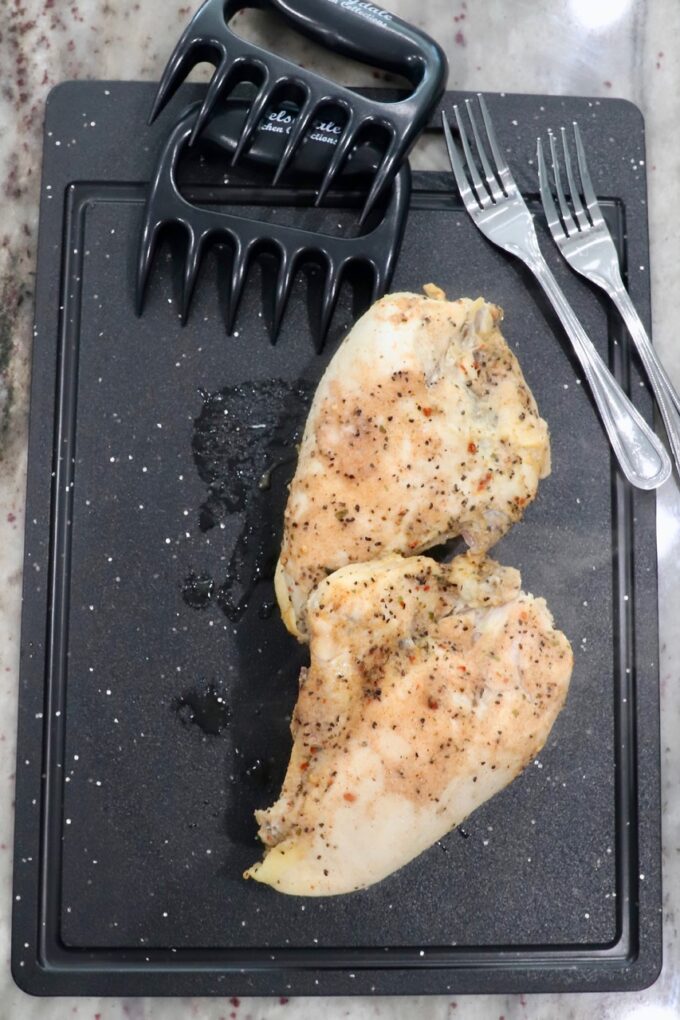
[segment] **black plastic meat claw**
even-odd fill
[[[295,274],[304,262],[320,263],[326,270],[320,307],[319,342],[323,341],[329,325],[344,272],[351,264],[366,263],[373,272],[372,301],[382,295],[389,284],[403,235],[410,194],[410,171],[407,163],[402,164],[380,222],[370,232],[353,237],[330,236],[287,225],[262,222],[228,211],[195,205],[182,196],[177,185],[176,170],[182,150],[188,145],[196,115],[196,105],[184,114],[167,139],[160,156],[145,208],[136,272],[136,306],[138,315],[142,313],[146,286],[159,234],[162,228],[174,225],[184,229],[187,241],[180,306],[182,321],[186,320],[201,260],[209,243],[227,240],[232,248],[232,266],[227,308],[227,329],[232,332],[250,261],[263,249],[277,253],[279,263],[274,298],[272,338],[276,338]],[[211,123],[210,131],[220,138],[219,119]],[[263,162],[271,162],[272,150],[259,156]]]
[[[367,0],[250,0],[247,6],[275,11],[300,32],[335,52],[403,76],[414,86],[406,97],[393,101],[369,98],[299,66],[237,35],[229,26],[230,18],[244,6],[243,0],[206,0],[182,35],[165,68],[150,116],[151,123],[195,65],[206,60],[216,67],[190,137],[192,143],[208,120],[218,99],[241,81],[257,81],[259,87],[232,156],[235,162],[250,146],[266,109],[285,92],[298,94],[300,114],[276,169],[275,182],[290,164],[313,118],[324,108],[340,109],[346,122],[318,188],[316,204],[320,203],[354,146],[367,135],[387,139],[382,157],[368,192],[361,217],[363,221],[396,174],[398,168],[429,119],[444,90],[448,71],[446,57],[437,43],[426,34]]]

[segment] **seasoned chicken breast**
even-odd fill
[[[398,292],[381,299],[357,322],[334,356],[318,386],[308,418],[285,513],[284,532],[275,588],[286,627],[303,640],[308,636],[304,607],[312,590],[329,573],[349,563],[366,561],[393,552],[412,555],[461,534],[473,551],[487,551],[520,517],[550,469],[549,433],[515,358],[500,332],[501,310],[481,299],[450,301]]]
[[[299,696],[292,723],[294,746],[280,798],[270,809],[256,813],[266,856],[245,874],[285,893],[312,896],[346,893],[375,883],[413,859],[515,778],[542,747],[565,700],[572,668],[572,652],[566,637],[555,628],[545,601],[521,591],[519,571],[470,554],[443,565],[421,555],[406,559],[395,555],[376,561],[343,567],[323,581],[310,596],[308,611],[311,665],[301,673]]]

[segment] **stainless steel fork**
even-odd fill
[[[494,170],[488,159],[470,100],[465,102],[484,179],[480,175],[458,107],[453,107],[465,159],[465,163],[455,143],[446,116],[442,114],[443,127],[453,172],[464,204],[474,223],[488,239],[524,262],[541,284],[570,338],[589,384],[610,442],[623,472],[632,484],[643,489],[657,488],[670,476],[671,463],[662,444],[634,407],[600,357],[550,270],[540,250],[532,217],[519,191],[500,149],[483,96],[478,98],[489,146],[496,166]]]
[[[552,195],[541,139],[536,142],[541,199],[551,233],[565,259],[573,269],[604,290],[616,305],[636,346],[652,387],[665,426],[676,464],[680,470],[680,398],[658,358],[643,324],[622,281],[617,251],[603,216],[593,188],[578,126],[575,121],[573,125],[576,152],[583,202],[573,171],[565,129],[561,128],[563,156],[569,194],[569,203],[565,196],[554,134],[549,135],[551,159],[559,213]]]

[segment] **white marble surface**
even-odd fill
[[[662,975],[650,990],[625,995],[440,997],[417,999],[242,1000],[43,1000],[31,999],[13,985],[9,970],[13,784],[30,326],[40,164],[40,125],[44,98],[51,84],[68,78],[156,78],[191,7],[176,0],[56,3],[51,0],[0,3],[0,179],[4,185],[0,234],[0,804],[0,1015],[13,1019],[81,1017],[104,1020],[194,1017],[239,1020],[363,1017],[484,1020],[586,1020],[668,1020],[680,1016],[680,942],[677,917],[680,906],[680,744],[676,738],[680,716],[680,591],[680,493],[671,482],[660,497],[659,532],[660,570],[665,959]],[[624,96],[639,104],[646,118],[655,342],[676,382],[680,385],[680,346],[676,341],[677,266],[680,226],[680,6],[674,0],[456,0],[389,0],[388,7],[427,28],[445,46],[451,63],[450,88]],[[354,83],[372,83],[371,74],[334,59],[325,69]],[[443,152],[422,154],[419,165],[443,166]],[[267,32],[266,19],[251,17],[256,30]],[[305,61],[312,65],[318,57],[305,47]]]

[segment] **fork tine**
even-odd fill
[[[567,236],[562,225],[551,191],[541,137],[537,141],[537,158],[540,196],[550,231],[555,240],[562,240]]]
[[[473,157],[459,110],[457,105],[454,105],[454,112],[467,166],[467,170],[470,176],[477,200],[482,207],[486,207],[490,204],[491,200],[479,174]]]
[[[445,139],[452,169],[461,197],[466,208],[471,215],[479,209],[477,202],[470,187],[459,152],[455,144],[445,113],[442,111],[441,115]]]
[[[482,115],[488,139],[499,176],[507,194],[516,190],[516,186],[514,178],[500,149],[494,127],[483,94],[478,93],[478,100]]]
[[[497,201],[504,197],[501,189],[487,157],[486,151],[483,145],[474,115],[472,104],[470,100],[466,99],[465,104],[472,128],[474,139],[485,177],[488,186],[493,198]]]
[[[591,215],[594,225],[604,224],[604,220],[591,180],[586,160],[585,153],[578,124],[574,120],[573,127],[577,158],[582,187],[586,205]]]
[[[566,173],[570,194],[570,199],[579,225],[581,229],[587,229],[590,225],[584,209],[572,170],[572,165],[567,140],[565,128],[561,127],[560,131],[561,135]]]
[[[557,197],[563,224],[567,235],[570,235],[578,230],[576,223],[573,218],[567,204],[562,186],[559,161],[557,154],[554,134],[550,132],[549,137],[551,156],[555,187]]]

